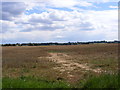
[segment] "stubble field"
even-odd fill
[[[85,87],[82,83],[92,77],[98,77],[102,75],[114,75],[118,73],[118,44],[86,44],[84,45],[77,45],[57,46],[28,46],[2,47],[2,66],[3,72],[3,88],[9,88],[13,87],[22,88],[23,86],[21,85],[14,85],[16,86],[8,85],[12,82],[13,82],[18,79],[22,80],[26,80],[25,82],[29,81],[28,78],[34,78],[37,80],[45,81],[54,83],[58,82],[60,82],[58,86],[58,83],[54,86],[57,87],[69,87],[67,88],[74,87]],[[59,86],[62,81],[63,86]],[[48,85],[46,85],[40,84],[44,86],[42,88]],[[41,87],[39,83],[38,87]],[[22,82],[20,80],[19,84]],[[24,88],[27,87],[25,85]]]

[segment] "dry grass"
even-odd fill
[[[53,68],[58,67],[56,68],[60,67],[60,69],[62,65],[55,62],[51,61],[49,57],[52,57],[50,53],[57,53],[58,57],[62,57],[64,55],[60,53],[63,53],[68,56],[71,56],[64,59],[67,60],[77,63],[81,64],[85,64],[93,69],[102,68],[100,69],[112,72],[117,72],[118,66],[118,59],[117,61],[118,54],[117,56],[118,50],[118,44],[90,44],[88,45],[79,45],[61,46],[25,46],[19,47],[21,46],[11,47],[5,47],[1,48],[3,49],[3,77],[13,77],[30,76],[46,78],[51,80],[55,80],[59,78],[61,78],[72,83],[73,80],[73,83],[85,78],[86,78],[92,75],[98,75],[98,73],[93,72],[84,70],[84,69],[79,68],[75,68],[75,69],[71,71],[67,70],[63,72],[62,72],[59,70]],[[68,75],[69,73],[69,77]]]

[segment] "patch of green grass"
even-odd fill
[[[4,80],[1,82],[3,82],[2,85],[3,88],[70,88],[71,86],[67,83],[63,81],[51,81],[39,79],[31,77],[25,77],[15,78],[17,79],[13,78],[6,78],[8,77],[2,79]]]
[[[54,51],[48,51],[48,53],[64,53],[66,51],[59,51],[61,50],[57,51],[58,50]]]
[[[0,89],[2,89],[2,78],[0,76]]]
[[[105,75],[95,76],[94,76],[90,78],[87,80],[82,81],[80,82],[78,87],[85,88],[85,89],[90,88],[120,88],[120,85],[118,81],[120,80],[120,76],[116,74],[110,74],[112,75],[108,74],[103,74]]]
[[[116,74],[103,74],[105,75],[95,76],[90,77],[87,79],[79,81],[81,82],[77,84],[79,85],[72,86],[66,82],[59,80],[54,81],[50,80],[49,81],[44,79],[41,79],[33,77],[28,77],[22,76],[18,78],[12,78],[4,77],[2,80],[2,88],[81,88],[85,89],[90,88],[120,88],[119,79],[120,81],[120,76]]]

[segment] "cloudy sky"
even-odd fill
[[[97,0],[93,2],[89,0],[39,0],[41,1],[33,2],[6,2],[8,1],[4,2],[1,3],[2,9],[0,13],[2,16],[1,20],[2,24],[2,29],[0,33],[0,37],[2,34],[2,39],[3,43],[15,43],[36,42],[65,42],[72,41],[70,42],[77,41],[85,41],[106,40],[118,40],[118,2],[114,2],[110,0]]]

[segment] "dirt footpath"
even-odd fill
[[[71,60],[67,60],[71,57],[66,54],[62,53],[50,53],[51,57],[49,57],[51,61],[52,59],[52,61],[57,63],[62,65],[60,66],[62,67],[54,67],[54,69],[57,69],[61,71],[61,72],[64,71],[68,70],[71,71],[75,69],[76,68],[80,68],[85,70],[86,71],[92,71],[97,73],[101,73],[103,71],[99,68],[100,69],[93,69],[88,66],[87,67],[87,63],[83,64],[80,64],[75,62]]]
[[[46,57],[46,58],[50,59],[48,60],[56,63],[60,65],[59,66],[53,67],[53,69],[58,70],[62,73],[65,72],[67,73],[67,77],[71,79],[71,78],[75,78],[75,77],[71,72],[75,70],[75,69],[79,69],[78,68],[83,70],[84,71],[91,71],[96,73],[100,73],[104,71],[99,68],[97,69],[93,69],[88,66],[87,63],[84,63],[82,64],[74,62],[75,61],[70,58],[72,57],[64,53],[49,53],[50,55],[50,57]]]

